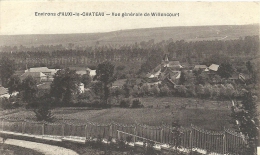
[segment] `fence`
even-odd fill
[[[71,136],[80,137],[86,139],[96,138],[98,137],[105,138],[112,137],[117,139],[120,138],[126,139],[127,136],[131,135],[134,142],[139,141],[150,140],[162,144],[169,144],[173,146],[177,144],[182,147],[190,149],[194,148],[198,148],[209,151],[223,154],[231,152],[236,148],[241,147],[241,145],[245,145],[247,140],[244,136],[228,129],[221,132],[208,131],[200,128],[193,125],[189,128],[181,128],[178,130],[180,134],[177,138],[172,127],[166,125],[156,126],[149,126],[137,123],[132,125],[124,125],[113,122],[108,124],[101,124],[90,122],[86,122],[86,124],[57,123],[37,122],[25,120],[20,120],[9,118],[1,118],[1,130],[6,131],[25,134],[36,135],[50,135],[60,137],[67,137]]]

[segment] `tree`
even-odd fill
[[[140,72],[144,72],[145,73],[149,72],[154,69],[157,65],[161,63],[162,59],[161,55],[156,55],[154,54],[150,56],[145,63],[144,62],[141,66]]]
[[[150,89],[148,84],[146,83],[142,85],[140,89],[141,93],[143,96],[148,95],[149,95],[149,91]]]
[[[68,68],[60,70],[54,75],[54,79],[51,85],[51,87],[50,94],[58,100],[59,100],[67,104],[68,104],[72,103],[75,99],[75,97],[79,94],[79,90],[80,78],[78,74],[76,74],[76,70],[71,70]]]
[[[48,106],[44,105],[43,105],[35,109],[34,110],[34,111],[37,121],[43,121],[52,122],[54,118]]]
[[[187,94],[187,89],[184,85],[180,85],[177,90],[178,90],[179,94],[182,96],[186,96],[187,95],[186,92]]]
[[[233,121],[232,122],[236,131],[241,132],[246,136],[248,137],[248,140],[246,154],[254,154],[257,142],[257,138],[259,130],[259,124],[257,108],[257,97],[252,94],[253,93],[249,91],[245,91],[243,95],[241,104],[233,105],[232,110],[231,117]]]
[[[160,89],[159,89],[158,85],[154,85],[151,89],[152,94],[156,96],[160,93]]]
[[[179,80],[179,84],[182,85],[185,83],[186,79],[184,71],[181,71],[180,79]]]
[[[110,93],[109,88],[111,84],[115,81],[114,74],[114,65],[111,63],[107,61],[105,62],[104,62],[98,65],[96,72],[96,77],[95,75],[94,80],[97,80],[101,82],[102,83],[103,93],[104,93],[103,98],[105,104],[109,103],[108,102],[108,100]]]
[[[20,78],[16,75],[12,75],[8,81],[7,86],[8,90],[8,94],[9,92],[10,96],[15,92],[19,92],[21,84],[21,82]]]
[[[227,78],[231,77],[234,70],[233,69],[231,64],[227,63],[222,63],[219,67],[217,73],[217,74],[223,78]]]
[[[26,103],[30,103],[35,100],[38,89],[37,86],[37,81],[31,76],[29,76],[25,78],[22,82],[21,87],[22,97],[23,101],[28,102]]]
[[[170,91],[170,90],[167,85],[164,85],[164,86],[160,88],[160,92],[161,96],[165,96],[169,95]]]
[[[31,103],[31,107],[33,108],[33,111],[35,114],[37,121],[43,121],[52,122],[54,118],[51,112],[51,106],[54,100],[51,97],[49,93],[49,91],[43,90],[39,90],[37,94],[35,102],[34,100],[32,105]]]
[[[15,64],[14,60],[10,60],[9,58],[4,56],[4,58],[3,56],[0,62],[0,74],[3,87],[4,86],[8,85],[7,84],[8,79],[14,74],[15,70]]]
[[[84,85],[86,87],[90,85],[92,79],[90,75],[89,74],[85,74],[81,76],[81,81]]]
[[[250,78],[253,73],[253,67],[250,61],[247,61],[246,63],[246,67],[249,73]]]

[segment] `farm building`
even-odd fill
[[[210,65],[208,69],[211,71],[215,71],[214,72],[218,71],[219,65],[215,64],[211,64],[213,65]]]
[[[41,72],[26,72],[20,76],[20,79],[23,80],[27,77],[30,76],[34,78],[37,82],[38,83],[42,82],[43,81],[47,81],[48,80],[47,75],[46,75]]]
[[[88,68],[86,70],[88,71],[90,76],[93,77],[96,75],[96,70],[92,70]]]
[[[52,81],[53,79],[54,74],[59,70],[61,69],[50,69],[46,67],[34,67],[36,68],[32,68],[25,70],[25,74],[27,72],[36,72],[40,73],[38,72],[45,74],[46,76],[47,81]]]
[[[199,70],[206,71],[208,70],[208,67],[205,65],[195,65],[194,70],[198,70],[197,71]]]

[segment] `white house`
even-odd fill
[[[92,70],[88,68],[86,70],[88,71],[90,76],[93,77],[96,75],[96,70]]]

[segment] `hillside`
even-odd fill
[[[247,25],[225,26],[200,26],[178,27],[149,28],[139,29],[123,30],[111,32],[101,33],[94,33],[72,34],[48,34],[20,35],[0,35],[0,46],[21,46],[19,45],[28,46],[50,45],[54,45],[61,44],[66,45],[70,43],[81,46],[92,46],[97,44],[102,45],[116,45],[131,44],[136,42],[147,41],[152,39],[156,42],[158,41],[167,40],[171,38],[174,40],[199,41],[202,40],[213,40],[217,39],[222,40],[226,40],[235,39],[241,37],[255,35],[259,35],[259,25],[255,24],[256,25]]]

